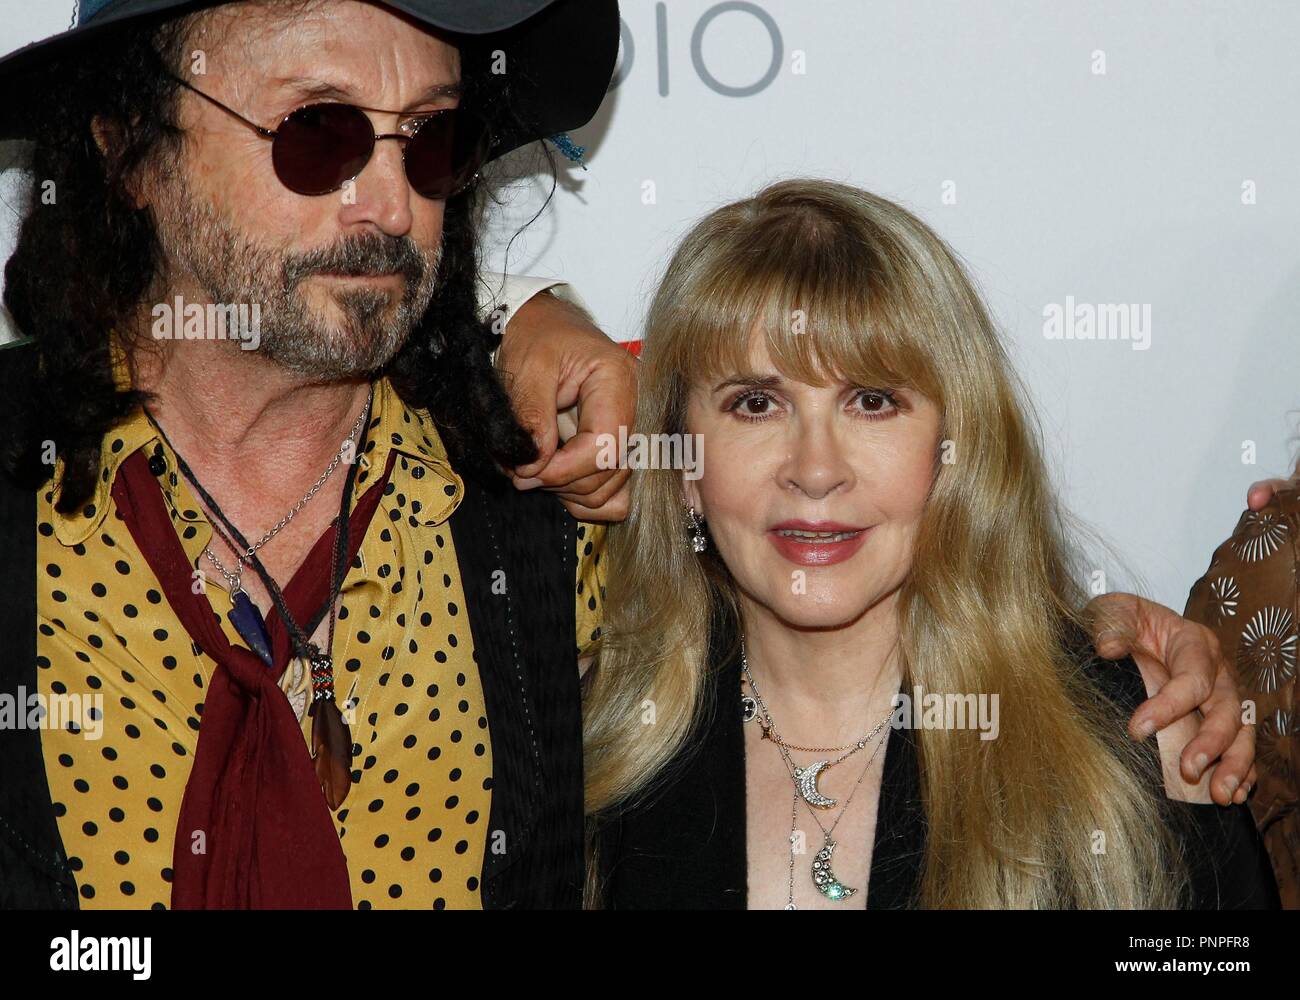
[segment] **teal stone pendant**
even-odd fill
[[[838,901],[846,899],[856,894],[857,890],[847,886],[838,880],[831,867],[831,858],[837,844],[827,835],[824,845],[813,858],[812,869],[813,881],[818,891],[828,899]]]

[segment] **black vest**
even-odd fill
[[[550,494],[517,492],[506,482],[491,483],[463,474],[466,494],[449,522],[461,575],[488,717],[493,759],[493,785],[481,890],[485,908],[578,908],[584,879],[581,720],[575,637],[576,522]],[[77,908],[79,897],[52,807],[39,729],[0,729],[0,908]],[[0,694],[17,697],[20,688],[29,694],[38,689],[36,654],[36,491],[18,488],[0,475],[0,629],[5,638],[0,658]],[[30,361],[30,351],[17,346],[0,350],[4,382]],[[504,593],[494,593],[493,582],[504,579]]]

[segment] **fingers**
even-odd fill
[[[1250,510],[1258,512],[1271,502],[1276,492],[1287,485],[1287,481],[1280,479],[1271,479],[1253,483],[1248,490],[1247,497],[1247,504]]]
[[[616,521],[626,517],[630,491],[630,472],[618,451],[619,431],[630,427],[635,416],[635,360],[619,346],[602,352],[602,356],[584,373],[564,384],[561,399],[571,392],[576,395],[578,415],[577,433],[562,446],[551,453],[546,462],[517,471],[516,487],[524,489],[541,487],[555,493],[574,516],[585,520]]]
[[[1151,697],[1140,705],[1129,722],[1129,733],[1134,739],[1143,740],[1155,732],[1192,713],[1208,696],[1210,684],[1197,675],[1182,675],[1173,678],[1166,683]],[[1225,750],[1228,742],[1224,742],[1219,751]]]
[[[555,451],[550,457],[531,477],[537,480],[536,486],[558,490],[571,490],[580,494],[589,493],[619,470],[616,462],[605,462],[606,454],[610,449],[601,447],[602,441],[598,436],[589,432],[580,432]]]
[[[574,516],[588,521],[618,521],[627,517],[630,474],[611,442],[620,441],[620,430],[632,427],[636,408],[636,360],[623,347],[607,339],[583,315],[538,295],[529,318],[538,325],[530,340],[517,333],[503,345],[504,368],[516,376],[508,385],[517,418],[533,434],[539,449],[538,460],[513,470],[514,485],[519,489],[542,488],[554,493]],[[577,432],[560,448],[559,444],[559,413],[577,405]],[[515,317],[512,328],[525,316],[522,310]]]
[[[575,517],[589,521],[621,521],[627,516],[631,471],[625,468],[601,468],[600,450],[591,434],[580,434],[568,442],[554,454],[548,463],[531,478],[512,476],[516,489],[542,488],[555,494]]]
[[[1255,779],[1254,759],[1256,730],[1254,726],[1240,726],[1233,740],[1214,769],[1210,785],[1211,794],[1215,802],[1223,806],[1245,802],[1251,786]],[[1199,741],[1199,737],[1188,747],[1189,751]]]
[[[1235,791],[1245,778],[1253,762],[1254,746],[1253,732],[1243,739],[1239,705],[1234,687],[1229,687],[1226,692],[1221,688],[1200,706],[1204,716],[1199,731],[1180,754],[1180,769],[1185,779],[1191,782],[1199,781],[1211,764],[1217,761],[1211,792],[1216,801],[1223,805],[1229,804]]]
[[[605,469],[619,465],[621,456],[610,446],[620,439],[620,431],[629,432],[635,420],[637,389],[635,360],[622,347],[612,347],[605,350],[599,363],[576,383],[578,430],[569,444],[579,443],[571,453],[577,455],[589,447],[592,451],[591,459],[585,466],[579,463],[576,469],[568,469],[564,462],[557,463],[556,475],[569,475],[571,480],[598,467]],[[598,463],[594,460],[603,455],[603,460]]]
[[[1256,766],[1252,764],[1246,779],[1238,789],[1234,795],[1233,800],[1234,804],[1244,804],[1248,799],[1251,790],[1257,782],[1257,770]]]
[[[1139,623],[1139,599],[1134,595],[1123,593],[1108,593],[1096,597],[1085,606],[1084,618],[1097,653],[1104,659],[1117,659],[1135,652]]]
[[[1255,736],[1253,727],[1242,727],[1240,697],[1216,636],[1203,626],[1184,620],[1163,606],[1138,600],[1136,647],[1151,649],[1164,664],[1171,678],[1138,709],[1130,723],[1130,733],[1139,740],[1198,710],[1203,715],[1196,734],[1180,752],[1179,765],[1183,779],[1191,784],[1198,783],[1209,769],[1214,770],[1208,787],[1213,800],[1221,805],[1244,801],[1248,788],[1243,792],[1254,766]]]
[[[1185,619],[1164,606],[1131,595],[1117,594],[1093,601],[1087,608],[1101,655],[1112,656],[1127,651],[1131,655],[1150,654],[1144,661],[1156,694],[1138,709],[1130,723],[1130,731],[1140,739],[1199,709],[1207,713],[1224,703],[1230,707],[1218,711],[1211,729],[1211,737],[1226,735],[1215,729],[1226,725],[1231,731],[1216,749],[1225,750],[1240,723],[1236,712],[1237,695],[1216,637],[1208,628]]]
[[[636,361],[626,350],[600,336],[595,346],[587,345],[581,361],[563,365],[558,370],[546,364],[524,369],[528,374],[519,377],[511,387],[512,400],[521,423],[536,435],[540,453],[538,461],[514,469],[518,488],[543,487],[559,491],[572,491],[576,497],[590,496],[612,478],[622,483],[618,450],[613,446],[634,420],[636,403]],[[578,421],[575,434],[559,448],[559,412],[576,404]]]
[[[514,471],[514,477],[525,480],[536,476],[549,462],[555,453],[559,444],[558,407],[555,403],[557,381],[552,373],[539,369],[528,375],[515,378],[511,387],[512,404],[519,423],[532,437],[538,448],[536,461],[517,467]]]
[[[1249,774],[1254,758],[1254,729],[1242,726],[1239,695],[1213,634],[1188,628],[1170,639],[1167,649],[1172,678],[1136,712],[1129,731],[1139,740],[1152,728],[1160,730],[1198,709],[1203,714],[1198,731],[1179,754],[1179,766],[1183,779],[1195,785],[1212,766],[1213,774],[1209,787],[1212,798],[1221,805],[1229,805]]]
[[[629,509],[630,490],[625,482],[622,488],[601,505],[593,507],[570,501],[563,501],[565,508],[577,519],[588,522],[596,522],[615,523],[626,519]]]
[[[629,472],[616,466],[604,468],[601,445],[588,433],[572,438],[553,454],[546,464],[531,477],[514,476],[514,484],[518,490],[543,488],[567,498],[581,500],[585,497],[593,499],[597,505],[604,502],[628,478]]]
[[[1247,495],[1247,505],[1253,511],[1258,512],[1271,503],[1276,493],[1285,489],[1294,488],[1300,480],[1300,465],[1290,480],[1277,478],[1254,482],[1249,488]]]
[[[515,475],[525,480],[535,478],[553,456],[559,444],[558,413],[579,401],[585,405],[594,387],[599,387],[611,372],[633,361],[626,351],[606,338],[585,314],[544,291],[520,305],[505,330],[497,361],[517,419],[533,437],[540,451],[537,460],[514,469]],[[634,400],[634,390],[625,379],[622,390]],[[617,405],[596,400],[596,410]],[[605,391],[617,394],[619,386],[615,385]]]

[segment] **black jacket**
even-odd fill
[[[743,726],[739,703],[741,670],[738,658],[723,658],[712,667],[712,710],[696,739],[667,767],[664,778],[645,801],[606,817],[597,824],[596,844],[604,907],[616,909],[746,909],[748,873]],[[1168,802],[1169,820],[1178,832],[1188,866],[1194,908],[1277,908],[1277,887],[1247,808]],[[915,732],[904,727],[891,733],[887,744],[866,903],[869,910],[915,907],[927,835],[926,818],[921,800]],[[1111,663],[1081,652],[1079,659],[1091,680],[1127,715],[1146,698],[1143,680],[1131,657]],[[714,648],[729,648],[724,640],[715,642]]]
[[[486,849],[481,892],[485,908],[577,908],[581,904],[583,805],[580,699],[574,644],[575,625],[576,523],[551,495],[518,492],[507,484],[490,484],[463,474],[466,493],[450,522],[489,719],[494,768],[489,830],[504,832],[505,853]],[[0,908],[78,908],[78,890],[58,830],[47,779],[39,729],[0,728]],[[0,694],[37,691],[36,638],[36,491],[20,489],[0,475],[0,627],[6,643],[0,655]],[[0,380],[16,375],[30,352],[15,346],[0,351]],[[504,594],[493,593],[494,574],[503,569],[509,584]]]

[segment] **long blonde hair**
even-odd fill
[[[927,907],[1163,907],[1177,904],[1183,884],[1160,809],[1151,762],[1129,742],[1117,710],[1098,693],[1066,648],[1065,633],[1084,603],[1066,541],[1067,534],[1019,385],[980,297],[952,251],[919,219],[892,202],[852,187],[818,180],[791,180],[710,213],[681,242],[654,297],[647,321],[636,429],[643,433],[684,434],[687,392],[697,379],[748,369],[751,330],[763,330],[773,362],[787,378],[823,385],[829,373],[864,387],[912,387],[937,403],[951,460],[940,461],[917,537],[912,570],[898,597],[898,622],[905,680],[932,692],[998,692],[1001,732],[991,741],[970,730],[918,729],[919,775],[928,831],[918,904]],[[592,817],[641,797],[690,739],[707,707],[711,627],[738,614],[734,584],[717,556],[696,557],[684,539],[681,471],[646,470],[635,473],[630,517],[610,535],[605,644],[586,681],[584,719],[586,807]],[[655,725],[642,724],[646,704],[654,705]],[[588,902],[596,905],[600,887],[592,880]]]

